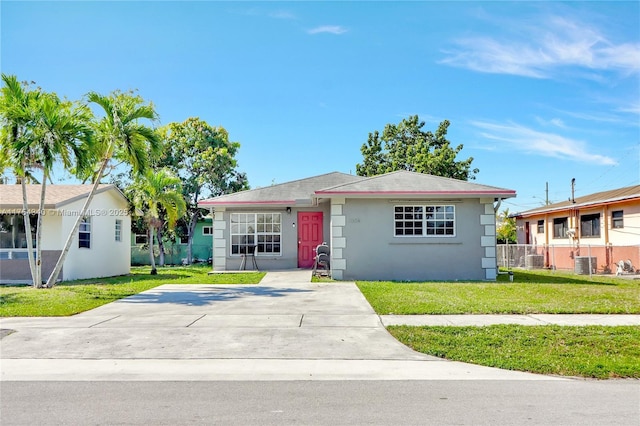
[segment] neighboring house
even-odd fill
[[[100,185],[89,207],[89,212],[79,229],[64,263],[60,279],[69,280],[120,275],[130,273],[130,250],[129,246],[131,225],[129,213],[129,203],[123,194],[113,185]],[[60,255],[69,234],[91,189],[91,185],[47,185],[43,219],[42,250],[42,267],[43,279],[48,278]],[[11,185],[1,184],[0,189],[0,282],[30,282],[31,276],[28,261],[27,243],[24,222],[21,184]],[[31,218],[35,250],[35,227],[40,198],[40,185],[27,185],[28,208],[32,216]]]
[[[198,221],[195,228],[192,245],[192,258],[194,262],[208,262],[211,257],[212,251],[212,239],[213,233],[212,220],[211,216],[206,216]],[[132,265],[149,265],[150,263],[148,248],[148,237],[147,233],[138,234],[132,233],[131,238],[131,261]],[[187,257],[188,238],[184,236],[177,239],[175,243],[169,242],[165,242],[165,264],[181,264],[185,262]],[[154,243],[157,249],[157,240]],[[156,261],[158,260],[158,256],[156,256]]]
[[[312,268],[315,248],[325,240],[330,248],[330,267],[333,278],[343,280],[494,280],[497,274],[496,251],[495,201],[515,196],[515,191],[457,180],[404,171],[398,171],[374,177],[361,177],[336,172],[309,178],[217,197],[199,202],[200,207],[211,209],[214,216],[213,265],[215,271],[231,270],[240,268],[243,253],[254,251],[259,269],[279,269]]]
[[[515,214],[518,236],[518,243],[553,248],[538,252],[545,256],[545,266],[563,269],[572,269],[576,257],[583,256],[596,257],[598,271],[615,271],[615,264],[621,260],[631,260],[637,269],[640,264],[640,185],[636,185],[587,195]]]

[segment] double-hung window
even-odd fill
[[[78,232],[79,245],[77,246],[80,248],[91,248],[91,217],[84,217],[81,222]]]
[[[118,242],[122,241],[122,220],[115,219],[115,241]]]
[[[455,205],[402,205],[394,207],[394,235],[397,236],[451,237],[455,236]]]
[[[258,255],[281,255],[281,213],[231,213],[231,255],[237,255],[254,252]]]

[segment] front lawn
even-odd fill
[[[401,342],[419,352],[452,360],[511,370],[566,376],[577,376],[600,379],[617,378],[640,378],[640,326],[540,326],[494,325],[485,327],[427,327],[393,326],[387,327],[391,334]]]
[[[357,282],[358,287],[378,314],[414,315],[419,314],[530,314],[534,313],[617,314],[640,314],[640,280],[633,280],[610,277],[595,276],[592,278],[556,272],[516,270],[514,274],[514,282],[509,282],[508,277],[502,274],[496,283],[478,282],[427,282],[423,283],[391,282]]]
[[[132,267],[129,275],[116,277],[73,281],[60,283],[52,289],[36,289],[26,286],[0,286],[0,317],[27,316],[66,316],[83,312],[125,297],[130,296],[163,284],[246,284],[259,283],[265,273],[255,272],[224,274],[208,274],[211,270],[211,266],[191,266],[187,267],[170,267],[158,268],[158,275],[150,275],[150,267]]]

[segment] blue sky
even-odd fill
[[[518,197],[502,204],[514,212],[536,207],[545,202],[545,182],[549,184],[549,201],[561,201],[570,197],[570,180],[576,177],[576,196],[640,183],[640,2],[213,2],[59,2],[1,1],[1,70],[74,100],[89,92],[136,89],[156,106],[161,125],[195,116],[228,130],[231,140],[240,142],[239,169],[246,172],[253,188],[334,171],[353,172],[368,133],[417,113],[431,131],[445,118],[451,121],[448,136],[453,145],[464,144],[460,158],[474,157],[473,166],[480,169],[476,182],[517,190]]]

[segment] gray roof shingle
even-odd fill
[[[397,171],[382,175],[371,177],[356,176],[335,172],[267,187],[244,191],[204,200],[199,203],[199,207],[267,205],[309,205],[313,197],[325,198],[349,196],[369,196],[373,197],[402,196],[429,196],[484,197],[497,197],[506,198],[516,196],[515,191],[508,189],[500,188],[447,178],[406,171]]]
[[[363,195],[415,195],[438,196],[444,195],[467,196],[477,197],[484,196],[514,197],[517,193],[513,190],[478,184],[460,180],[401,170],[372,177],[356,182],[348,183],[316,191],[316,195],[320,196]]]
[[[337,172],[333,172],[317,176],[265,187],[248,190],[203,200],[197,204],[201,207],[243,205],[285,205],[308,204],[315,191],[319,189],[362,180],[367,178]]]

